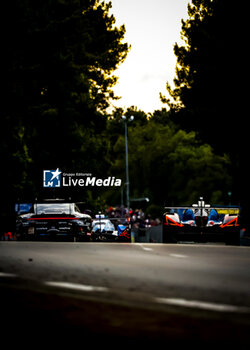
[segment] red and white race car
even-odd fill
[[[90,240],[92,229],[92,219],[90,215],[81,213],[76,203],[67,202],[60,200],[52,199],[54,200],[49,200],[38,203],[24,204],[18,204],[17,207],[16,230],[16,238],[19,240],[61,239],[80,240]],[[26,208],[27,212],[20,210],[21,207]]]

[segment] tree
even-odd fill
[[[5,184],[9,190],[4,200],[13,201],[20,197],[33,197],[41,192],[42,178],[42,169],[59,167],[72,171],[85,170],[91,172],[100,172],[101,165],[107,166],[105,158],[105,141],[101,135],[106,125],[106,119],[103,113],[111,98],[115,98],[112,88],[116,82],[114,71],[125,59],[130,46],[123,42],[126,27],[116,28],[114,15],[110,14],[111,3],[107,4],[98,0],[36,0],[15,0],[2,5],[4,36],[2,43],[3,60],[2,65],[4,72],[2,82],[3,89],[1,109],[1,130],[2,134],[0,151],[1,159],[7,161],[8,174],[13,174],[5,177]],[[7,149],[9,154],[5,154]]]
[[[197,138],[195,132],[186,132],[177,128],[173,123],[169,125],[165,125],[166,111],[162,110],[163,117],[161,119],[159,110],[157,113],[157,117],[149,119],[146,123],[138,128],[131,123],[128,129],[129,160],[130,188],[131,198],[145,197],[149,197],[151,203],[164,206],[164,203],[173,204],[189,204],[197,200],[199,196],[203,195],[207,201],[211,201],[214,203],[228,203],[227,193],[231,187],[231,178],[229,174],[230,164],[229,158],[225,155],[216,155],[208,144],[201,144]],[[113,153],[113,157],[112,172],[124,179],[125,169],[124,137],[121,132],[112,147]]]
[[[186,21],[182,20],[182,27],[181,36],[184,41],[184,45],[175,44],[174,48],[174,52],[177,58],[176,75],[174,82],[175,87],[172,89],[167,82],[167,89],[174,102],[168,101],[172,111],[176,112],[176,118],[185,129],[193,130],[197,131],[203,140],[212,144],[216,149],[223,152],[232,150],[231,143],[232,138],[237,137],[235,126],[232,129],[230,120],[235,120],[238,101],[235,101],[236,91],[237,87],[236,83],[234,53],[237,47],[237,37],[232,34],[235,28],[234,13],[234,8],[231,3],[223,0],[193,0],[188,6],[188,13],[189,17]]]
[[[245,161],[246,138],[247,120],[240,109],[241,101],[239,92],[240,82],[237,72],[238,56],[239,52],[238,48],[239,36],[237,19],[237,9],[232,2],[221,0],[193,0],[188,6],[188,19],[182,22],[181,36],[184,41],[183,45],[174,44],[174,52],[177,58],[176,75],[173,89],[167,82],[167,89],[172,100],[165,98],[161,95],[162,100],[169,104],[173,120],[187,131],[195,130],[202,141],[211,144],[215,151],[220,154],[228,153],[234,166],[233,171],[234,183],[232,191],[237,202],[245,188],[240,189],[239,183],[247,184],[239,179],[239,174],[246,172]]]

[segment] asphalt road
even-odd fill
[[[191,345],[195,347],[203,347],[234,345],[239,349],[249,349],[250,339],[250,248],[219,245],[180,244],[174,245],[152,244],[43,242],[0,242],[0,266],[1,328],[8,337],[9,341],[27,344],[35,337],[46,344],[53,342],[64,345],[68,342],[71,347],[73,343],[91,341],[92,345],[115,347],[122,345],[129,346],[135,343],[143,346],[168,344],[175,345]]]

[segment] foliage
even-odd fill
[[[179,122],[181,126],[187,130],[196,130],[203,140],[213,145],[217,152],[233,152],[231,139],[238,139],[239,123],[232,124],[236,117],[241,118],[237,113],[237,107],[238,103],[236,99],[237,85],[238,80],[235,71],[235,55],[238,37],[234,35],[236,23],[234,18],[235,14],[235,7],[223,0],[193,0],[188,6],[188,19],[182,22],[181,36],[184,41],[183,45],[174,44],[174,52],[177,58],[176,75],[174,82],[175,88],[171,88],[167,82],[167,89],[172,99],[167,101],[175,115],[175,120]]]
[[[152,117],[139,127],[133,124],[129,125],[129,160],[130,186],[131,196],[135,197],[149,197],[152,202],[163,206],[164,202],[178,204],[190,203],[197,200],[200,195],[204,195],[207,200],[211,200],[218,203],[228,200],[227,195],[231,185],[231,178],[228,174],[230,167],[230,161],[226,155],[220,156],[215,154],[212,149],[208,144],[202,144],[198,142],[195,132],[188,133],[173,126],[167,125],[160,123]],[[113,147],[113,160],[112,171],[120,176],[124,178],[125,171],[124,146],[124,138],[121,131]],[[166,115],[166,111],[162,110],[163,115]],[[157,116],[158,120],[160,112],[158,110]],[[122,132],[122,123],[120,127]]]

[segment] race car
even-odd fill
[[[19,240],[42,239],[60,239],[64,238],[76,241],[77,240],[89,240],[92,233],[92,219],[90,215],[81,213],[77,205],[74,203],[63,202],[55,200],[47,201],[39,203],[35,203],[29,206],[29,211],[27,214],[17,209],[18,215],[16,221],[16,238]],[[18,207],[26,207],[22,205],[18,205]]]
[[[92,241],[125,241],[130,242],[131,237],[130,236],[130,230],[128,226],[129,226],[126,219],[120,218],[106,218],[104,214],[97,214],[94,219],[93,222],[93,226],[92,235],[91,237]]]
[[[239,222],[240,218],[240,207],[225,207],[215,206],[211,207],[210,204],[206,204],[202,197],[198,200],[198,203],[191,206],[165,207],[165,212],[163,216],[163,243],[176,243],[179,241],[189,241],[208,242],[221,241],[231,245],[240,245],[240,226]]]
[[[100,241],[113,241],[117,238],[118,234],[118,233],[113,223],[103,215],[96,215],[94,220],[93,221],[92,240],[95,241],[99,240]]]

